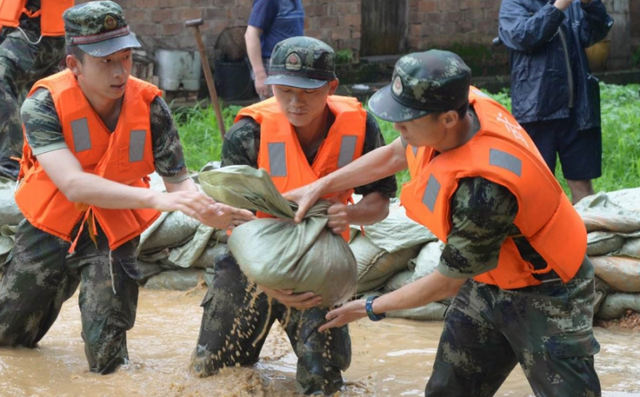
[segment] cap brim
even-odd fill
[[[413,120],[430,114],[433,111],[412,108],[402,104],[396,100],[391,91],[391,85],[387,85],[374,94],[369,100],[368,107],[373,114],[383,120],[393,122],[401,122]]]
[[[329,82],[326,80],[320,80],[307,78],[303,77],[280,74],[278,75],[273,75],[268,77],[265,82],[266,85],[282,85],[289,86],[297,88],[306,89],[316,89],[321,87],[327,84]]]
[[[114,38],[97,43],[91,44],[78,45],[78,47],[88,54],[95,57],[102,57],[107,56],[124,49],[142,47],[133,33],[129,33],[128,35]]]

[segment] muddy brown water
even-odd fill
[[[198,333],[202,311],[199,304],[205,292],[203,288],[191,293],[175,291],[152,291],[141,289],[136,325],[127,337],[131,363],[114,374],[105,376],[88,373],[80,331],[81,327],[76,295],[65,304],[59,318],[38,348],[33,350],[0,348],[0,397],[61,396],[166,396],[171,397],[194,396],[297,396],[295,389],[296,359],[281,328],[276,324],[270,333],[258,364],[251,368],[230,368],[213,377],[201,379],[191,374],[188,366]],[[375,396],[422,396],[431,371],[442,326],[442,322],[419,322],[391,319],[375,324],[364,318],[352,325],[353,357],[351,368],[344,374],[348,386],[338,395],[348,397]],[[596,328],[596,335],[603,348],[595,358],[605,397],[640,397],[640,334],[619,330]],[[525,397],[533,395],[521,370],[516,367],[496,396]]]

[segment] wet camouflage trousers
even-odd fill
[[[599,352],[599,345],[593,336],[592,327],[594,296],[594,273],[592,263],[586,257],[580,270],[569,283],[565,284],[560,281],[551,281],[541,285],[514,290],[502,290],[493,286],[471,280],[464,284],[447,313],[432,375],[426,387],[425,396],[468,397],[493,396],[514,367],[519,363],[537,397],[596,397],[601,395],[599,379],[594,369],[594,355]]]
[[[23,220],[18,227],[15,247],[0,284],[0,346],[21,346],[32,348],[43,338],[56,319],[64,302],[71,297],[80,284],[79,304],[82,324],[82,337],[85,343],[85,352],[91,372],[106,374],[112,372],[128,360],[126,332],[134,326],[138,295],[138,285],[129,273],[137,277],[137,273],[131,270],[135,268],[135,250],[139,239],[128,242],[110,253],[106,237],[102,231],[98,230],[97,245],[90,239],[85,227],[74,254],[67,256],[70,244],[32,226],[28,221]]]
[[[36,42],[39,37],[39,33],[24,30],[29,37],[28,41],[20,31],[16,29],[4,28],[0,34],[0,174],[14,178],[17,171],[17,162],[9,158],[14,157],[21,158],[23,138],[20,115],[20,107],[29,90],[35,82],[58,71],[60,62],[65,58],[64,37],[43,37],[39,44],[35,45],[29,42]]]
[[[305,394],[333,394],[343,385],[342,372],[348,368],[351,358],[351,343],[347,326],[320,333],[316,329],[325,321],[326,309],[313,308],[305,311],[289,310],[283,305],[274,300],[270,306],[268,297],[263,293],[255,295],[255,285],[249,283],[230,253],[220,255],[215,259],[214,279],[202,304],[204,311],[198,342],[193,362],[193,369],[199,376],[209,376],[225,366],[250,365],[258,361],[259,355],[269,330],[276,319],[282,324],[298,358],[296,379],[301,392]]]

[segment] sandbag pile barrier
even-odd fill
[[[588,232],[588,254],[595,267],[596,279],[596,317],[602,319],[620,318],[629,309],[640,313],[640,187],[589,196],[574,206],[583,218]],[[357,296],[364,296],[392,291],[429,274],[435,270],[444,245],[428,230],[407,218],[402,207],[394,200],[391,205],[389,217],[374,225],[364,226],[364,234],[359,227],[352,227],[352,237],[349,245],[357,263]],[[228,236],[225,232],[207,227],[181,213],[164,213],[141,237],[138,262],[144,274],[147,288],[188,290],[197,286],[199,282],[211,283],[214,257],[226,252]],[[17,224],[23,219],[13,200],[14,183],[0,177],[0,270],[9,257]],[[433,303],[421,308],[389,313],[390,316],[422,320],[442,320],[449,301]],[[152,188],[162,190],[162,184],[156,175]]]

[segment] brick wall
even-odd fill
[[[200,27],[205,45],[208,49],[213,47],[219,35],[225,28],[235,26],[246,26],[253,0],[114,0],[124,8],[125,16],[132,29],[150,50],[160,49],[179,49],[196,50],[195,43],[191,33],[184,26],[185,20],[203,18],[206,23]],[[82,0],[78,2],[87,2]]]
[[[498,35],[498,17],[500,1],[474,0],[409,0],[408,25],[408,38],[407,42],[409,51],[425,50],[431,48],[440,48],[451,49],[463,57],[468,64],[472,67],[474,74],[497,74],[508,73],[508,57],[504,48],[492,52],[491,47],[492,39]]]
[[[407,1],[407,38],[405,46],[409,52],[436,47],[451,49],[461,54],[471,64],[475,74],[494,74],[508,71],[507,51],[502,47],[492,52],[490,45],[498,30],[498,15],[500,0],[388,0],[393,1]],[[246,26],[253,0],[115,0],[124,8],[126,16],[132,28],[140,37],[148,49],[178,49],[195,50],[195,44],[190,32],[185,29],[183,21],[202,17],[206,23],[201,28],[205,45],[213,58],[213,48],[221,32],[230,27]],[[362,0],[303,0],[307,17],[305,21],[306,34],[323,40],[338,50],[347,48],[354,50],[355,58],[359,57],[362,18],[361,13]],[[610,70],[630,66],[630,53],[640,45],[640,23],[630,23],[640,20],[640,0],[603,0],[616,19],[615,32],[612,32],[612,61],[608,64]]]
[[[408,26],[409,24],[408,44],[410,49],[421,50],[436,46],[449,45],[456,42],[465,42],[474,41],[486,45],[490,43],[492,38],[497,36],[499,1],[475,0],[409,0]]]
[[[315,37],[327,43],[336,49],[352,49],[357,54],[360,48],[361,8],[361,0],[303,0],[306,15],[305,22],[305,34],[312,37]]]

